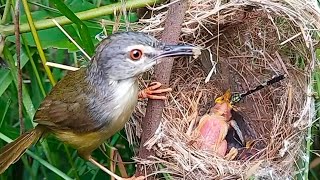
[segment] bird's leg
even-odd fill
[[[117,175],[102,165],[95,160],[91,157],[89,157],[88,160],[89,161],[98,167],[103,171],[110,175],[112,177],[116,179],[117,180],[142,180],[146,178],[143,176],[135,177],[127,178],[123,178]]]
[[[159,94],[169,92],[173,91],[172,90],[172,88],[158,89],[163,85],[159,82],[152,82],[149,87],[145,89],[140,91],[138,95],[138,98],[144,99],[145,98],[161,100],[165,100],[166,98],[166,96],[162,95],[156,95],[154,94]]]
[[[240,129],[238,125],[235,120],[230,120],[229,123],[231,127],[235,130],[240,139],[242,144],[244,145],[245,143],[244,138]]]

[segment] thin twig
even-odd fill
[[[110,162],[110,171],[114,173],[115,173],[116,169],[116,164],[114,162],[115,157],[116,159],[115,151],[116,153],[116,148],[112,147],[110,150],[110,157],[112,160]],[[111,180],[115,180],[115,178],[113,177],[111,177]]]
[[[72,71],[76,71],[80,69],[80,68],[70,66],[57,63],[51,62],[46,62],[46,65],[51,67],[55,67],[61,69]]]
[[[23,109],[22,88],[22,79],[21,60],[20,58],[21,54],[21,48],[19,24],[20,10],[20,0],[17,0],[15,5],[15,9],[14,24],[15,28],[16,46],[16,54],[17,60],[18,78],[18,106],[19,116],[20,130],[20,134],[24,133],[25,132],[25,128],[23,118]]]
[[[57,27],[61,30],[72,43],[81,51],[88,60],[92,59],[91,58],[83,49],[71,36],[67,33],[55,19],[52,19],[52,20]]]

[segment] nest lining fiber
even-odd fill
[[[320,12],[315,1],[307,0],[276,1],[252,0],[232,1],[226,2],[215,0],[190,1],[190,6],[183,24],[182,35],[183,42],[192,43],[203,48],[202,55],[196,59],[176,59],[172,73],[170,85],[173,89],[166,103],[160,127],[152,139],[145,144],[149,148],[156,149],[157,156],[147,160],[143,159],[135,159],[140,163],[150,167],[160,163],[166,168],[157,169],[161,172],[169,172],[173,179],[228,179],[239,178],[246,179],[252,177],[264,179],[291,179],[306,169],[297,166],[297,161],[307,162],[305,144],[313,116],[313,100],[309,93],[311,92],[311,74],[314,68],[315,58],[313,33],[320,27],[319,22]],[[194,138],[191,134],[198,124],[200,118],[214,105],[214,99],[222,95],[224,91],[230,88],[232,92],[244,92],[266,81],[279,74],[283,74],[287,77],[281,81],[247,97],[235,106],[235,110],[242,117],[251,133],[247,138],[254,141],[254,152],[244,160],[227,161],[212,152],[198,150],[192,144]],[[160,36],[167,13],[165,4],[160,12],[155,12],[151,18],[139,20],[140,31],[149,32],[156,36]],[[134,117],[141,120],[145,110],[144,101],[138,107]]]

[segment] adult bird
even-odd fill
[[[0,173],[3,173],[10,165],[18,160],[25,151],[30,146],[41,138],[49,134],[53,134],[56,138],[70,145],[77,150],[78,154],[84,159],[89,161],[107,173],[117,179],[122,179],[92,158],[91,153],[96,149],[107,139],[123,128],[130,117],[138,100],[138,96],[142,98],[165,99],[164,96],[152,95],[170,91],[170,88],[164,89],[159,89],[161,83],[156,83],[139,93],[137,78],[139,75],[147,71],[153,66],[160,62],[160,58],[178,56],[189,56],[194,55],[196,48],[189,45],[167,45],[150,36],[143,33],[133,32],[115,33],[103,40],[96,49],[95,55],[88,66],[73,72],[68,72],[66,76],[56,85],[44,100],[37,111],[34,120],[38,125],[33,129],[23,134],[15,140],[1,149],[0,154]]]

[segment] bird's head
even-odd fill
[[[101,75],[113,80],[121,80],[130,78],[135,77],[148,70],[157,63],[161,62],[160,60],[165,57],[184,56],[192,56],[199,52],[199,49],[193,46],[189,45],[168,45],[161,42],[151,36],[143,33],[133,32],[125,32],[121,33],[116,33],[103,40],[97,48],[96,53],[91,65],[98,70]]]
[[[223,95],[217,98],[216,98],[214,107],[211,108],[211,113],[215,113],[214,114],[223,116],[227,119],[225,120],[230,120],[231,116],[231,111],[233,107],[232,108],[231,101],[231,92],[229,88]]]

